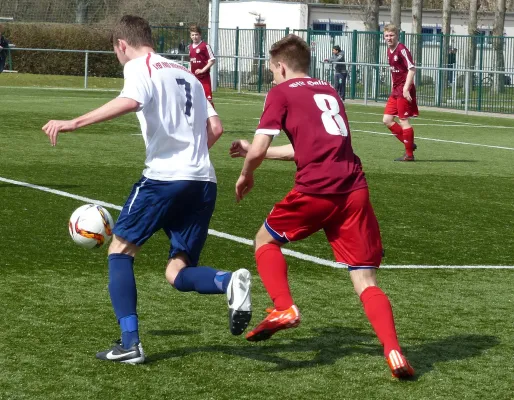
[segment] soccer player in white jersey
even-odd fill
[[[121,339],[110,349],[97,353],[98,359],[134,364],[144,362],[144,354],[138,333],[137,294],[133,268],[134,258],[142,246],[156,231],[163,229],[171,240],[165,276],[168,282],[181,292],[194,291],[203,294],[227,294],[229,306],[229,327],[233,335],[241,335],[251,319],[251,304],[250,297],[251,277],[249,271],[240,269],[232,273],[198,265],[199,257],[208,233],[208,225],[215,206],[217,188],[215,175],[208,150],[223,132],[217,113],[208,105],[201,83],[185,68],[154,53],[150,26],[146,20],[135,16],[123,16],[112,32],[113,49],[124,68],[124,88],[119,96],[95,110],[69,121],[50,120],[42,129],[55,147],[59,132],[70,132],[82,127],[121,116],[130,112],[136,112],[146,147],[146,168],[140,181],[135,184],[121,212],[113,230],[114,236],[108,251],[109,291],[114,312],[121,329]]]

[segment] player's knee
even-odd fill
[[[187,266],[183,261],[184,260],[174,258],[169,260],[167,266],[166,265],[165,277],[168,282],[170,285],[175,286],[175,282],[181,270]]]
[[[139,247],[134,244],[127,241],[114,235],[111,243],[108,250],[108,255],[115,254],[124,254],[129,255],[133,257],[138,253]]]
[[[384,115],[383,118],[383,123],[388,127],[393,124],[394,120],[394,117],[389,115]]]
[[[359,297],[363,291],[367,288],[371,286],[377,286],[378,284],[376,278],[376,272],[375,268],[364,268],[360,269],[355,269],[350,272],[350,276],[355,292]]]

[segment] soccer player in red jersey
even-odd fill
[[[287,275],[288,266],[280,248],[289,242],[301,240],[323,229],[330,244],[337,262],[347,266],[354,288],[362,303],[366,314],[384,348],[384,353],[394,376],[400,378],[413,376],[414,371],[402,353],[397,337],[391,305],[388,298],[377,285],[376,273],[382,258],[382,246],[379,228],[369,197],[368,188],[360,160],[353,152],[348,121],[342,101],[335,89],[327,82],[309,77],[310,49],[304,40],[294,35],[288,35],[270,48],[270,68],[276,84],[268,93],[263,112],[252,144],[242,140],[235,141],[230,148],[231,157],[247,157],[235,187],[237,201],[242,200],[254,186],[254,172],[265,158],[295,161],[297,168],[294,187],[283,200],[276,204],[255,237],[255,255],[258,271],[264,285],[274,304],[274,308],[266,318],[245,337],[250,341],[259,341],[268,339],[279,330],[295,327],[300,323],[300,313],[292,298]],[[272,140],[282,129],[292,144],[282,146],[270,147]]]
[[[416,92],[414,83],[415,67],[411,54],[405,45],[399,42],[399,30],[394,24],[385,25],[384,32],[384,37],[388,47],[387,51],[388,61],[391,68],[392,80],[392,91],[385,108],[383,122],[388,128],[405,146],[405,155],[394,160],[397,161],[415,161],[413,152],[417,147],[414,142],[414,131],[409,121],[409,117],[417,117],[419,113],[416,100]],[[399,123],[395,122],[395,117],[398,117]]]
[[[210,73],[210,69],[215,62],[215,58],[211,46],[202,41],[201,32],[200,28],[196,25],[192,25],[190,28],[190,37],[193,43],[189,46],[190,66],[191,72],[196,75],[203,87],[208,100],[213,106]]]

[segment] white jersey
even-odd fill
[[[143,172],[144,176],[150,179],[165,181],[187,180],[216,182],[214,170],[210,160],[207,144],[207,118],[216,114],[211,106],[208,112],[208,105],[202,85],[195,76],[182,66],[154,53],[131,60],[124,65],[124,88],[118,97],[129,98],[138,102],[140,106],[136,114],[139,120],[146,148],[146,168]]]

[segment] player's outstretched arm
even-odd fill
[[[256,135],[250,148],[246,156],[244,164],[239,178],[236,184],[236,201],[239,202],[250,192],[254,185],[253,173],[257,169],[264,159],[272,140],[272,136],[261,134]]]
[[[269,147],[265,155],[265,159],[270,159],[288,161],[294,161],[294,149],[292,145],[288,144],[289,145],[277,146]],[[237,140],[232,142],[229,153],[232,158],[242,157],[246,157],[251,145],[248,141],[244,140]]]
[[[220,118],[216,115],[208,118],[207,122],[208,144],[208,148],[210,149],[216,142],[221,136],[223,133],[223,127]]]
[[[96,123],[112,119],[137,110],[139,106],[138,102],[132,99],[126,98],[116,98],[102,106],[90,112],[72,120],[52,120],[43,126],[42,129],[48,137],[52,146],[55,146],[57,142],[57,137],[60,132],[70,132],[82,127]]]

